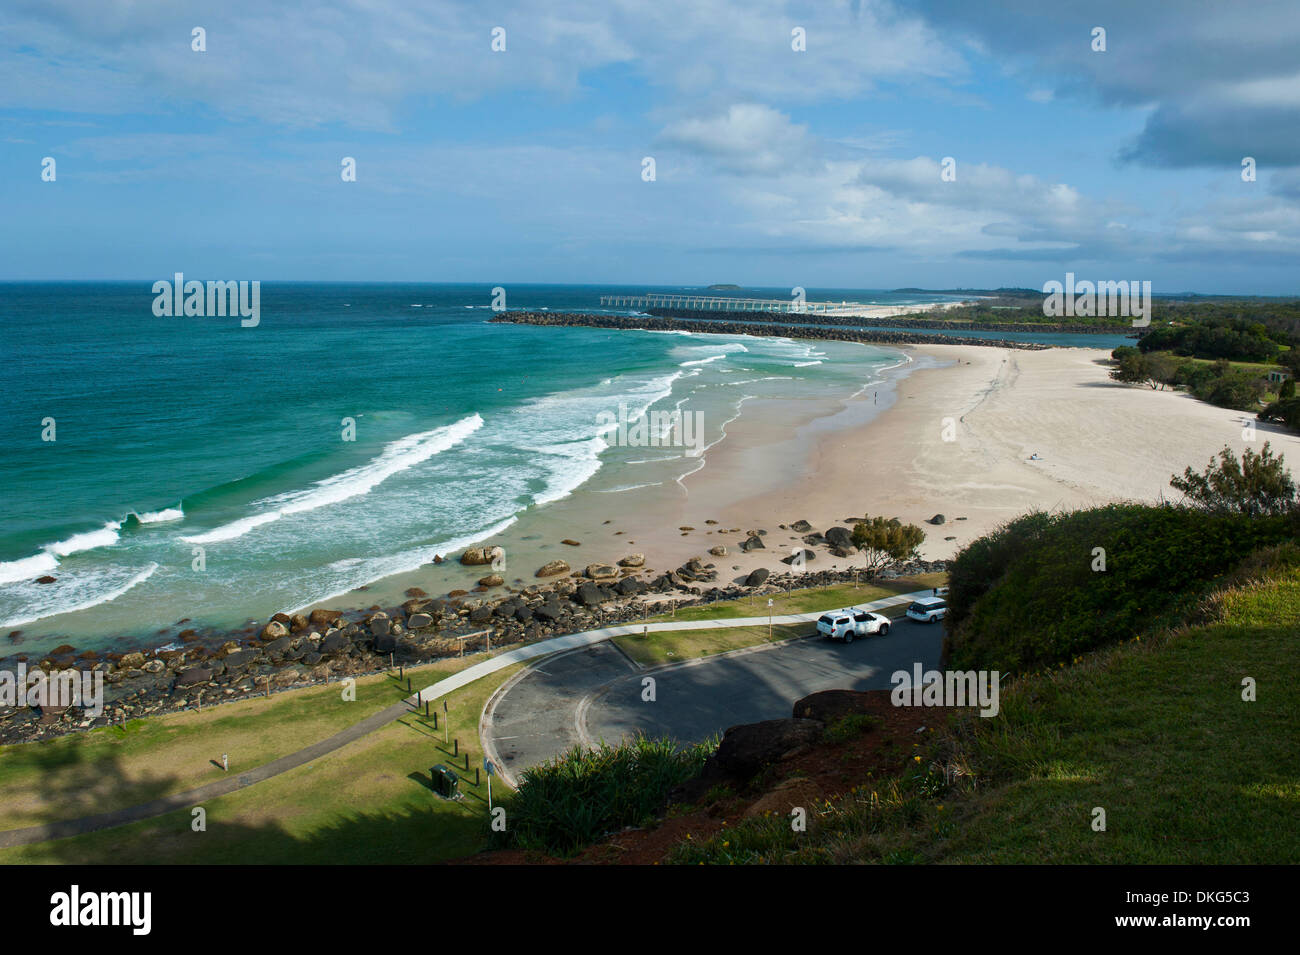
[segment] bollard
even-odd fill
[[[424,701],[425,705],[425,717],[428,718],[430,714],[429,701]],[[435,722],[435,729],[436,727],[436,720]]]
[[[453,756],[459,756],[459,742],[457,737],[453,742],[454,747],[453,752]]]
[[[438,727],[438,716],[436,711],[432,714],[433,718],[433,728],[436,730]],[[426,714],[428,713],[427,706],[426,702]]]
[[[408,693],[413,692],[412,681],[410,677],[406,678],[408,689]]]
[[[469,753],[468,751],[464,754],[465,760],[465,768],[467,774],[470,768],[469,761]]]
[[[480,767],[475,767],[475,785],[476,787],[480,786]],[[466,754],[467,758],[468,760],[468,754]]]

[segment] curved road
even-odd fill
[[[817,637],[797,639],[646,669],[630,660],[610,641],[554,655],[508,680],[488,702],[480,728],[483,747],[513,786],[520,771],[563,753],[575,745],[590,746],[602,740],[612,742],[641,733],[654,737],[668,736],[683,742],[697,742],[737,724],[789,716],[796,699],[824,689],[888,689],[893,671],[911,670],[915,662],[930,670],[940,664],[943,626],[915,623],[905,618],[894,621],[888,636],[859,638],[849,645]],[[862,606],[877,608],[906,602],[930,592],[893,597]],[[820,613],[775,618],[778,623],[813,622]],[[644,679],[654,678],[654,700],[645,700]],[[737,624],[734,620],[707,622],[712,626]]]

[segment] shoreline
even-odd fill
[[[759,568],[782,572],[781,557],[804,546],[803,535],[790,529],[792,522],[807,521],[818,531],[866,516],[897,517],[926,531],[919,555],[929,561],[950,559],[960,547],[1025,511],[1069,509],[1120,500],[1155,500],[1168,492],[1167,479],[1187,466],[1200,467],[1225,444],[1240,453],[1242,413],[1207,405],[1184,394],[1132,388],[1108,380],[1103,349],[1059,348],[1034,351],[963,344],[907,345],[903,360],[880,370],[880,388],[865,384],[852,398],[803,403],[757,399],[746,403],[695,469],[672,484],[602,492],[585,487],[563,499],[522,512],[511,528],[471,546],[505,545],[509,559],[502,586],[478,586],[490,567],[463,567],[453,551],[441,562],[384,578],[327,600],[282,608],[290,614],[328,607],[370,612],[428,595],[497,600],[534,585],[550,586],[533,572],[550,560],[563,559],[576,574],[591,564],[613,565],[636,554],[645,555],[639,575],[646,580],[678,569],[693,558],[716,564],[717,586],[734,585]],[[101,644],[104,653],[183,643],[187,618],[148,633]],[[1259,423],[1256,428],[1292,461],[1300,460],[1300,438]],[[245,640],[262,620],[203,632],[208,639]],[[854,561],[821,552],[808,570],[845,571]],[[48,653],[11,640],[2,664]],[[741,550],[750,530],[765,530],[763,549]],[[1152,417],[1168,419],[1158,433],[1149,426]],[[942,440],[945,421],[951,421],[952,441]],[[65,638],[39,637],[48,646]]]

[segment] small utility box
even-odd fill
[[[444,764],[437,764],[431,768],[431,778],[434,791],[445,798],[452,799],[458,795],[458,786],[459,778],[457,774]]]

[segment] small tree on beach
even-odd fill
[[[1286,513],[1296,508],[1296,488],[1281,456],[1274,457],[1267,441],[1258,454],[1247,448],[1239,462],[1228,446],[1219,453],[1218,462],[1212,458],[1204,472],[1194,472],[1189,466],[1182,477],[1171,475],[1171,486],[1182,492],[1191,505],[1211,512],[1235,512],[1256,516]]]
[[[905,525],[896,519],[889,520],[878,516],[855,524],[852,534],[853,543],[860,548],[866,559],[867,571],[874,573],[893,561],[902,561],[915,558],[919,547],[926,535],[918,526],[909,524]]]

